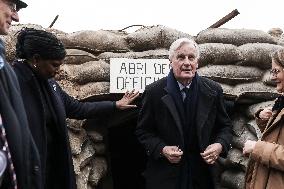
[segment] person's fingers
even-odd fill
[[[122,98],[126,98],[128,96],[129,92],[128,89],[124,94]]]
[[[180,162],[181,158],[181,156],[171,156],[170,155],[169,160],[171,163],[176,163]]]
[[[214,159],[218,156],[216,155],[211,154],[211,155],[206,156],[205,155],[204,160],[209,160]]]
[[[124,105],[123,108],[126,109],[133,108],[137,108],[137,105]]]
[[[137,92],[133,93],[133,97],[135,97],[139,96],[139,91],[135,91]]]
[[[214,164],[218,158],[218,155],[214,155],[210,156],[208,159],[204,159],[206,163],[210,164]]]
[[[202,154],[201,152],[202,157],[203,155],[204,157],[209,155],[215,153],[215,150],[210,148],[211,149],[205,150]]]
[[[218,155],[217,151],[212,151],[209,153],[205,152],[207,153],[201,153],[201,155],[204,160],[208,160],[213,158],[216,159],[219,157],[219,153]]]
[[[134,92],[133,90],[130,94],[130,97],[135,97],[139,95],[139,91]]]

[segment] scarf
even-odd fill
[[[275,102],[273,106],[272,111],[279,111],[283,109],[284,107],[284,95],[283,97],[282,95],[278,97]]]

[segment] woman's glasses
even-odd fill
[[[270,74],[274,76],[277,76],[279,72],[280,73],[282,70],[283,72],[283,69],[279,69],[275,68],[270,70]]]

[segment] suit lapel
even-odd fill
[[[164,103],[168,108],[175,121],[181,136],[183,136],[183,132],[182,123],[177,109],[174,101],[172,97],[168,94],[164,96],[163,95],[162,100]],[[183,144],[184,142],[184,141],[183,137],[181,137],[182,141]]]
[[[183,130],[182,124],[184,119],[184,116],[183,103],[180,91],[179,90],[177,82],[174,77],[172,72],[170,72],[167,78],[166,88],[165,86],[164,90],[166,91],[166,95],[161,98],[161,99],[169,110],[169,111],[173,117],[177,127],[181,135],[182,136],[183,136]],[[183,137],[180,138],[182,138],[183,141]]]
[[[202,131],[205,123],[208,117],[209,112],[211,111],[211,107],[217,94],[217,93],[204,83],[201,82],[201,77],[198,81],[198,99],[196,109],[197,107],[196,120],[197,133],[198,135],[199,141],[202,141],[201,136]]]

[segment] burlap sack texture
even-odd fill
[[[107,166],[105,150],[105,145],[103,140],[103,136],[99,133],[95,131],[92,131],[87,133],[84,129],[85,120],[75,120],[67,119],[68,132],[73,160],[74,170],[76,177],[77,187],[78,189],[85,188],[94,188],[98,185],[101,178],[105,175],[107,170]]]
[[[232,115],[234,138],[233,136],[232,148],[227,159],[219,159],[221,169],[218,172],[219,182],[219,189],[241,189],[243,185],[244,171],[247,165],[247,157],[243,157],[241,153],[244,142],[248,139],[257,140],[261,136],[253,117],[254,112],[260,108],[272,106],[274,99],[279,95],[273,87],[273,83],[269,81],[269,71],[271,61],[269,57],[271,52],[282,47],[283,33],[280,38],[258,30],[236,29],[225,29],[221,28],[201,31],[198,36],[194,37],[200,45],[201,54],[198,73],[214,80],[221,84],[226,99],[235,101],[234,115]],[[190,35],[162,26],[142,27],[138,32],[128,33],[121,31],[85,31],[70,33],[66,33],[54,30],[52,32],[61,38],[67,48],[67,57],[57,78],[62,87],[72,96],[78,99],[86,99],[93,96],[108,94],[109,86],[109,58],[168,58],[168,48],[171,42],[180,37],[191,37]],[[78,188],[95,188],[107,170],[107,166],[104,156],[105,148],[102,136],[98,133],[90,133],[83,131],[84,123],[73,121],[73,126],[68,126],[77,180]],[[11,52],[9,56],[9,59],[13,59]]]
[[[216,28],[209,28],[211,29],[204,30],[199,33],[196,39],[197,43],[201,44],[206,43],[217,43],[232,44],[238,46],[249,43],[264,43],[277,44],[277,41],[272,36],[265,32],[264,31],[247,29],[236,29]]]
[[[268,34],[272,35],[271,36],[276,38],[276,40],[280,38],[283,33],[283,30],[280,28],[271,28],[268,32]]]
[[[115,52],[125,52],[129,51],[128,48],[127,44],[125,40],[125,34],[124,32],[112,31],[101,30],[97,31],[91,31],[87,30],[85,31],[80,31],[69,34],[59,34],[57,35],[60,40],[65,44],[66,48],[72,48],[81,49],[94,53],[99,53],[108,51]]]
[[[213,65],[209,66],[203,67],[199,69],[198,73],[202,76],[209,78],[218,82],[230,85],[234,85],[242,83],[251,82],[257,81],[261,79],[263,74],[263,71],[257,68],[253,67],[247,67],[232,65]]]
[[[134,51],[143,51],[161,48],[169,49],[171,43],[175,41],[176,39],[185,37],[188,38],[194,38],[190,35],[164,26],[159,25],[157,26],[143,27],[135,32],[127,35],[126,37],[126,41],[127,41],[130,48]]]
[[[225,65],[229,63],[233,64],[242,61],[242,58],[241,53],[238,48],[234,45],[229,44],[217,43],[205,43],[199,45],[200,50],[200,54],[199,67],[201,67],[205,66],[209,64],[218,65]]]

